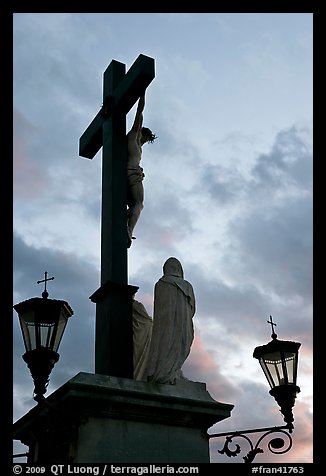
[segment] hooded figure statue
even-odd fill
[[[194,336],[193,319],[195,312],[195,297],[192,285],[183,278],[183,269],[180,261],[173,257],[169,257],[165,262],[163,268],[163,275],[155,285],[154,292],[154,304],[152,336],[148,356],[147,364],[143,375],[143,379],[151,382],[175,384],[176,379],[184,379],[181,368],[186,359],[189,355]]]

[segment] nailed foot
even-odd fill
[[[136,238],[132,236],[132,233],[128,226],[127,228],[127,247],[130,248],[132,243],[132,240],[136,239]]]

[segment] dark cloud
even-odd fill
[[[235,220],[230,225],[230,233],[234,242],[234,248],[241,250],[241,255],[233,256],[234,266],[238,261],[238,269],[253,276],[256,282],[281,296],[288,297],[297,295],[311,300],[312,284],[312,226],[311,201],[304,198],[299,198],[295,200],[288,200],[280,206],[272,207],[267,211],[256,209],[249,216]]]
[[[246,212],[232,220],[229,225],[230,243],[229,247],[228,260],[232,262],[232,269],[251,276],[251,280],[264,287],[266,292],[272,292],[285,299],[312,300],[312,188],[311,184],[312,174],[312,158],[307,146],[302,142],[295,127],[278,134],[270,155],[259,156],[252,173],[260,179],[248,189],[248,205]],[[263,191],[267,191],[263,199],[262,195]],[[269,190],[273,183],[273,192]]]
[[[239,194],[246,185],[244,180],[240,173],[234,170],[230,170],[218,165],[210,165],[203,166],[203,170],[201,174],[201,180],[205,187],[204,186],[205,193],[209,193],[211,197],[218,206],[225,206],[229,203],[234,204],[236,200],[239,200]]]
[[[291,128],[279,132],[277,136],[271,151],[267,154],[263,154],[258,157],[257,163],[253,170],[253,176],[257,182],[257,185],[267,193],[275,195],[281,189],[293,186],[299,188],[302,194],[305,192],[311,195],[312,185],[312,174],[313,170],[312,163],[312,152],[310,144],[306,142],[307,138],[311,137],[311,131],[303,130],[293,125]]]

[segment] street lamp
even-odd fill
[[[272,327],[272,341],[265,345],[256,347],[252,356],[258,359],[269,384],[271,388],[269,393],[274,397],[281,409],[280,410],[284,417],[284,421],[288,424],[289,431],[292,432],[294,419],[292,412],[292,407],[294,406],[296,395],[300,392],[300,388],[296,385],[298,364],[298,350],[302,343],[287,341],[282,341],[277,339],[277,335],[274,331],[274,324],[272,320],[272,316],[270,316],[270,323]]]
[[[258,359],[269,384],[271,388],[270,393],[275,399],[280,407],[286,425],[244,430],[214,434],[210,434],[208,438],[226,437],[224,446],[222,450],[218,450],[220,454],[225,454],[229,457],[234,457],[242,451],[238,443],[233,451],[230,446],[234,437],[243,437],[250,444],[250,450],[244,458],[244,463],[251,463],[257,454],[263,452],[259,445],[264,438],[279,432],[283,437],[272,438],[268,444],[268,449],[275,454],[283,454],[290,450],[292,446],[292,439],[290,434],[294,430],[293,422],[294,420],[292,411],[295,401],[296,395],[300,392],[300,388],[296,385],[298,365],[298,350],[301,344],[296,342],[278,340],[274,328],[275,324],[270,315],[270,321],[266,321],[272,326],[272,341],[265,345],[254,348],[253,357]],[[253,433],[263,433],[254,445],[247,435]],[[284,435],[288,440],[288,444],[284,449]]]
[[[49,376],[55,364],[59,359],[58,349],[69,317],[74,313],[67,302],[62,300],[48,299],[48,293],[46,289],[46,282],[55,278],[47,278],[47,272],[45,272],[45,279],[36,282],[38,283],[45,282],[45,288],[41,298],[35,297],[19,303],[13,306],[18,314],[26,351],[22,357],[30,370],[34,383],[34,399],[38,402],[44,399],[44,394],[46,393],[49,380]]]

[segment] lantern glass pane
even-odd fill
[[[296,379],[296,375],[295,362],[296,361],[295,356],[296,354],[292,352],[285,352],[284,354],[285,366],[286,364],[287,381],[284,383],[294,384]]]
[[[32,350],[36,348],[36,344],[35,323],[35,315],[34,311],[30,311],[30,312],[25,313],[19,317],[21,327],[26,351],[28,351]]]
[[[41,346],[47,348],[51,349],[51,342],[53,334],[55,328],[55,324],[51,323],[52,324],[45,323],[41,323],[39,324],[40,330],[40,342]]]
[[[53,349],[56,353],[57,351],[59,346],[67,323],[67,319],[64,313],[62,312],[61,311],[60,318],[58,324],[57,330],[55,338],[53,345]]]
[[[268,369],[268,368],[265,363],[262,357],[261,359],[260,357],[259,361],[265,375],[271,388],[273,388],[275,385]]]
[[[263,357],[264,361],[273,382],[273,386],[272,387],[284,384],[285,382],[284,376],[281,356],[279,352],[274,352],[269,354],[265,354]]]

